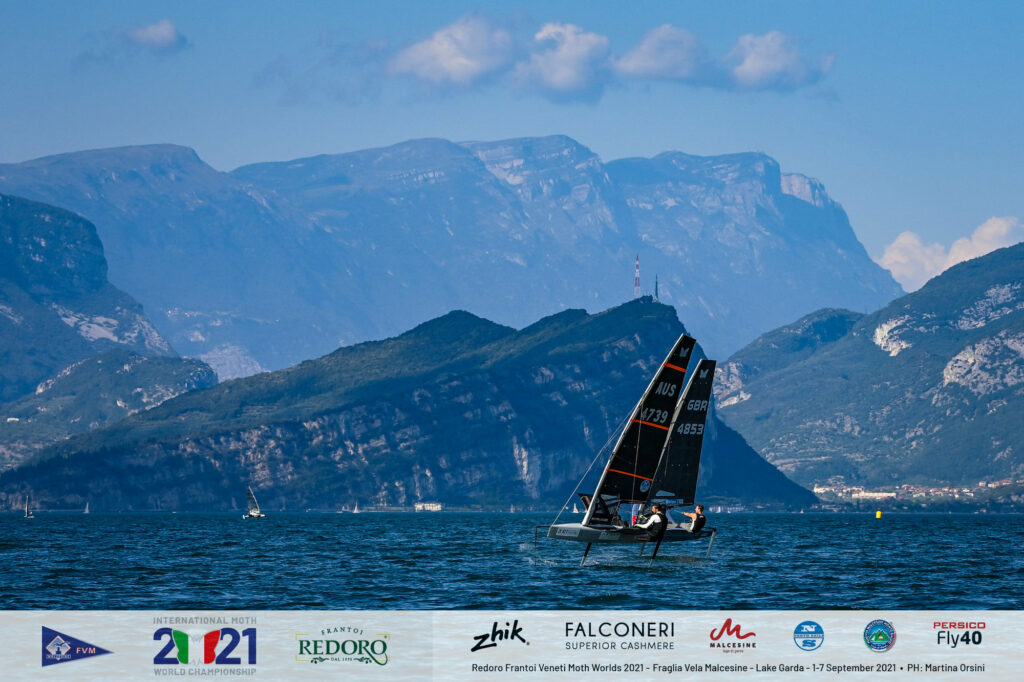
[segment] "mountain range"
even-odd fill
[[[138,301],[109,283],[103,247],[92,224],[70,211],[12,196],[0,195],[0,470],[15,465],[40,447],[75,433],[111,423],[132,412],[150,407],[181,392],[217,383],[212,369],[197,360],[181,360],[150,322]]]
[[[179,396],[110,426],[51,445],[22,466],[0,475],[0,507],[19,507],[28,494],[39,508],[70,508],[90,503],[93,510],[140,510],[233,509],[243,504],[245,483],[252,483],[263,506],[270,509],[335,509],[347,505],[409,506],[424,501],[483,508],[521,507],[547,509],[560,506],[628,414],[678,335],[684,331],[673,308],[644,297],[596,315],[569,309],[517,330],[457,310],[393,338],[350,346],[287,369],[229,381]],[[698,495],[705,503],[738,501],[752,506],[805,507],[817,499],[775,470],[726,425],[710,417]]]
[[[771,462],[801,484],[809,485],[840,477],[848,484],[880,486],[908,483],[935,485],[975,485],[983,481],[1024,479],[1024,443],[1021,436],[1021,416],[1024,412],[1024,242],[954,266],[915,291],[868,315],[842,310],[822,310],[766,334],[732,356],[722,368],[716,394],[722,417]]]
[[[113,282],[142,301],[160,331],[179,352],[209,362],[223,379],[281,368],[358,341],[388,336],[457,308],[516,327],[568,308],[606,309],[632,294],[634,257],[641,256],[644,290],[651,293],[657,275],[659,299],[674,306],[711,351],[726,355],[763,332],[820,306],[873,310],[903,293],[891,277],[866,255],[841,208],[816,180],[782,171],[772,158],[756,153],[701,157],[676,152],[608,162],[569,137],[551,137],[458,143],[435,139],[411,140],[390,147],[245,166],[227,174],[207,166],[191,149],[166,144],[72,153],[0,166],[0,190],[69,208],[95,223],[105,246]]]

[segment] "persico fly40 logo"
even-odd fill
[[[981,646],[983,639],[983,631],[986,627],[985,621],[935,621],[932,628],[936,631],[936,642],[939,646],[944,644],[952,648],[960,646]]]
[[[112,653],[112,652],[44,626],[42,626],[42,655],[41,666],[47,666]]]
[[[154,665],[255,665],[257,661],[257,628],[247,628],[241,631],[231,627],[225,627],[202,634],[191,636],[186,632],[166,627],[154,631],[153,640],[166,642],[153,659]]]

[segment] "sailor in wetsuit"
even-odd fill
[[[648,539],[652,541],[657,541],[663,536],[668,525],[668,519],[666,514],[664,505],[659,503],[655,503],[652,508],[653,514],[644,522],[636,525],[635,527],[645,529],[648,534]]]
[[[701,503],[695,506],[695,512],[683,512],[683,514],[691,519],[689,530],[692,534],[700,531],[706,523],[706,518],[703,513],[704,511],[704,507]]]

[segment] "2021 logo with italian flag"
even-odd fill
[[[216,665],[255,665],[257,661],[257,628],[247,628],[239,632],[236,628],[225,627],[192,637],[184,631],[164,627],[154,631],[153,640],[166,642],[153,659],[154,665],[186,665],[193,664]]]

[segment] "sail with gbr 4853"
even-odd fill
[[[708,551],[716,529],[698,527],[691,531],[691,524],[673,523],[662,513],[659,531],[653,535],[648,529],[626,524],[620,512],[627,506],[650,515],[654,504],[660,504],[666,509],[694,504],[700,458],[716,363],[705,359],[698,360],[687,382],[687,373],[696,340],[684,334],[680,336],[659,368],[619,434],[593,495],[579,494],[587,508],[582,521],[577,523],[555,523],[548,527],[547,537],[588,543],[584,560],[593,543],[641,543],[641,554],[648,541],[655,541],[654,557],[663,542],[678,542],[709,538]]]

